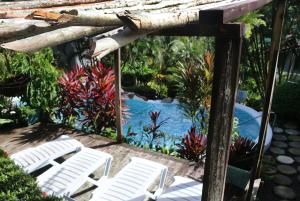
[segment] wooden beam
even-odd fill
[[[201,10],[199,14],[199,22],[202,24],[224,24],[234,20],[249,12],[250,12],[262,7],[267,4],[271,2],[273,0],[246,0],[239,3],[237,3],[225,6],[220,6],[219,8],[215,9]]]
[[[117,136],[117,142],[120,143],[122,142],[122,135],[123,137],[122,130],[122,106],[121,87],[121,50],[120,48],[116,50],[115,49],[114,55],[115,69],[114,67],[115,73],[115,80],[116,98],[115,102],[116,112],[116,118]]]
[[[91,27],[87,26],[85,27],[79,26],[75,26],[73,27],[69,27],[56,30],[45,33],[27,38],[7,43],[1,44],[2,49],[3,48],[21,52],[32,52],[37,51],[46,47],[51,47],[78,39],[87,36],[102,33],[113,29],[116,27]]]
[[[203,186],[202,197],[202,201],[223,201],[224,195],[225,183],[229,154],[229,150],[234,114],[234,109],[236,93],[238,85],[239,66],[240,62],[241,52],[242,37],[216,37],[216,47],[215,64],[213,80],[212,99],[209,123],[208,136]],[[239,24],[234,24],[231,26],[237,26],[239,30],[244,30],[243,25]]]
[[[277,8],[276,13],[274,17],[273,26],[272,40],[270,52],[269,65],[269,71],[267,83],[267,90],[266,92],[260,129],[259,135],[258,148],[256,159],[253,170],[252,179],[251,177],[249,189],[247,195],[247,201],[250,201],[254,182],[256,178],[260,177],[261,165],[262,157],[263,155],[266,136],[268,126],[271,107],[274,89],[276,78],[276,74],[280,49],[281,40],[284,21],[285,11],[286,13],[287,0],[277,0]]]
[[[20,1],[14,2],[16,1],[10,2],[1,2],[0,6],[0,10],[20,10],[31,9],[46,8],[53,7],[66,6],[70,6],[82,4],[89,4],[102,2],[107,1],[112,1],[110,0],[50,0],[52,1],[46,0],[34,0],[32,1]]]
[[[95,57],[98,59],[100,59],[110,53],[132,42],[137,39],[147,35],[147,34],[151,32],[135,32],[129,29],[129,28],[125,28],[122,30],[119,29],[111,31],[112,35],[108,34],[106,34],[110,36],[108,36],[95,41],[92,41],[90,49],[90,57]]]
[[[241,31],[239,26],[232,26],[232,24],[215,25],[201,24],[190,24],[182,27],[180,27],[165,29],[152,33],[149,35],[160,36],[209,36],[207,37],[211,36],[222,37],[220,36],[227,37],[241,37]]]

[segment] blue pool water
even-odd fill
[[[175,100],[171,103],[163,103],[160,101],[156,101],[148,100],[150,101],[145,101],[141,99],[126,99],[125,103],[128,108],[130,115],[126,122],[123,126],[123,131],[126,135],[129,125],[134,133],[139,133],[143,130],[143,126],[151,123],[150,118],[148,113],[152,111],[161,111],[159,119],[160,121],[169,118],[166,124],[161,127],[161,130],[167,133],[172,136],[179,138],[183,136],[190,128],[192,124],[190,120],[184,114],[178,103]],[[239,130],[241,136],[247,137],[255,141],[259,132],[259,125],[255,118],[254,118],[246,112],[238,108],[235,108],[235,115],[239,120],[238,130]]]

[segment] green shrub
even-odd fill
[[[156,96],[158,98],[164,98],[168,96],[168,89],[166,85],[157,83],[158,82],[150,81],[152,82],[148,82],[147,87],[148,85],[151,89],[155,90]]]
[[[155,89],[153,89],[150,87],[146,85],[144,86],[139,86],[129,87],[123,88],[127,91],[134,92],[139,95],[143,96],[149,99],[156,99],[157,97],[156,98],[156,93]]]
[[[136,79],[137,79],[135,74],[131,72],[125,72],[123,73],[122,71],[122,86],[127,87],[135,86],[136,84]]]
[[[41,110],[40,115],[41,120],[49,121],[53,109],[58,105],[59,101],[59,96],[58,78],[60,77],[61,73],[53,64],[54,59],[52,50],[48,48],[38,52],[32,54],[18,53],[6,51],[2,53],[0,51],[0,81],[10,76],[22,74],[30,76],[30,82],[27,88],[27,93],[21,98],[22,102],[24,102],[33,109],[37,109]],[[6,55],[7,59],[3,60],[4,56],[2,55]]]
[[[35,181],[31,176],[24,173],[22,169],[14,164],[7,156],[7,155],[4,151],[0,149],[0,201],[21,201],[19,200],[26,201],[62,201],[62,199],[51,196],[44,195],[38,187]]]
[[[300,82],[298,81],[297,83],[287,82],[280,85],[275,88],[274,96],[273,101],[273,109],[279,116],[280,117],[289,120],[296,120],[300,123]]]

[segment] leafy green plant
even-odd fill
[[[45,49],[37,53],[32,54],[18,53],[12,53],[8,51],[4,50],[0,54],[0,71],[1,75],[0,80],[3,80],[16,75],[21,74],[28,75],[30,78],[30,82],[27,88],[27,92],[22,98],[21,100],[31,107],[40,110],[41,120],[49,121],[52,110],[59,103],[58,90],[59,90],[57,81],[60,75],[60,71],[52,65],[53,61],[53,54],[51,49]]]
[[[107,127],[109,128],[105,128],[101,133],[102,136],[112,139],[116,141],[117,139],[117,133],[115,129],[113,128]]]
[[[278,114],[281,118],[294,121],[297,120],[299,123],[300,121],[300,81],[299,81],[295,83],[293,82],[286,82],[279,85],[275,88],[272,107],[276,114]]]
[[[16,66],[11,65],[11,60],[14,54],[15,53],[2,49],[0,52],[0,75],[1,73],[0,79],[0,83],[5,81],[15,76],[20,73],[18,68],[13,68]]]
[[[51,49],[45,49],[32,55],[26,55],[19,52],[16,56],[14,65],[20,66],[23,72],[30,75],[31,79],[26,96],[22,97],[22,101],[27,103],[32,108],[41,110],[40,117],[41,121],[51,121],[50,118],[54,108],[58,106],[60,101],[59,92],[58,78],[61,76],[61,72],[53,65],[53,53]]]
[[[145,86],[141,85],[143,86],[126,87],[124,89],[131,92],[135,92],[137,94],[145,97],[149,99],[155,99],[157,98],[157,94],[156,90],[147,85]]]
[[[156,95],[156,99],[159,98],[164,98],[168,96],[168,89],[166,85],[162,84],[160,84],[154,81],[149,81],[151,82],[148,82],[147,86],[148,86],[155,91]]]
[[[31,176],[24,173],[22,169],[16,165],[8,158],[8,154],[1,149],[0,150],[0,200],[11,201],[17,201],[21,200],[26,201],[62,201],[62,199],[52,196],[48,196],[39,189],[35,181]]]
[[[28,124],[32,123],[31,120],[38,115],[38,113],[36,109],[34,109],[27,105],[23,106],[18,107],[20,122],[21,122],[27,125]]]
[[[204,56],[204,57],[199,64],[192,63],[188,63],[185,65],[181,65],[181,68],[176,73],[176,77],[178,85],[178,92],[177,97],[181,106],[184,110],[186,115],[191,118],[194,127],[199,128],[206,133],[208,122],[208,113],[210,105],[211,94],[212,84],[213,56],[209,51]]]
[[[240,134],[239,133],[238,127],[239,121],[239,119],[235,117],[234,117],[232,130],[231,139],[234,143],[238,138]]]
[[[254,28],[257,27],[262,26],[266,26],[266,21],[262,19],[264,16],[264,15],[258,12],[250,12],[245,15],[239,18],[237,21],[242,22],[245,24],[246,28],[245,35],[246,39],[249,39],[251,36]]]

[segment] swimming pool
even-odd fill
[[[160,120],[168,119],[166,124],[161,127],[161,130],[167,133],[172,136],[180,138],[189,130],[192,124],[190,119],[189,119],[184,115],[183,111],[176,100],[171,103],[164,103],[159,100],[151,100],[145,101],[142,99],[136,97],[132,99],[125,99],[125,103],[128,108],[130,115],[126,122],[123,126],[123,131],[125,135],[129,127],[131,127],[132,131],[139,134],[142,130],[144,125],[150,124],[149,112],[154,111],[161,111],[159,119]],[[235,115],[239,120],[238,130],[239,130],[241,136],[247,137],[255,141],[259,141],[258,140],[259,127],[261,119],[261,114],[251,108],[240,104],[236,104],[235,109]],[[266,141],[266,148],[268,148],[272,137],[272,132],[270,127],[268,130],[268,135]]]

